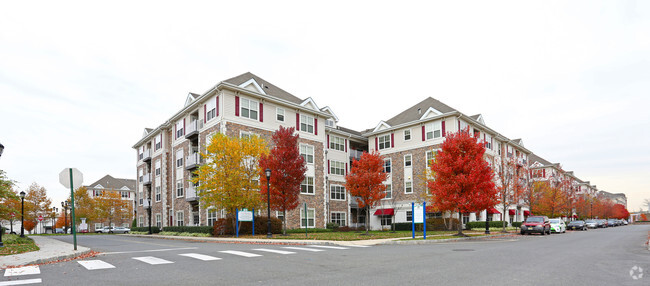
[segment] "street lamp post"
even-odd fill
[[[20,192],[21,202],[21,233],[20,237],[24,237],[24,202],[25,192],[23,191]]]
[[[65,202],[61,202],[62,208],[64,212],[64,234],[67,234],[67,209],[68,205],[67,201],[63,201]]]
[[[593,200],[590,204],[590,218],[593,219]]]
[[[270,185],[271,169],[267,168],[265,171],[265,173],[267,181],[267,238],[272,238],[271,228],[270,215]]]
[[[58,211],[57,207],[53,207],[53,209],[51,225],[52,234],[56,233],[55,232],[56,219],[56,215]]]

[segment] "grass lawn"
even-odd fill
[[[35,244],[33,240],[27,237],[22,238],[18,235],[8,234],[2,234],[2,241],[5,247],[0,248],[0,256],[12,255],[27,252],[36,251],[40,248]]]
[[[289,233],[285,236],[278,234],[273,235],[273,239],[284,239],[307,240],[323,240],[344,241],[365,240],[378,239],[397,238],[412,237],[412,231],[398,231],[394,232],[388,231],[369,231],[367,235],[365,231],[358,232],[354,231],[348,232],[326,232],[308,233],[307,236],[303,233]],[[457,233],[457,231],[427,231],[427,239],[439,236],[443,236],[446,238],[453,238],[453,234]],[[240,235],[240,238],[266,238],[265,234],[254,236],[248,235]],[[416,238],[422,237],[424,233],[415,231]]]

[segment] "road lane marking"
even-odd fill
[[[328,249],[337,249],[341,250],[350,249],[346,247],[334,246],[317,245],[309,245],[309,247],[325,248]]]
[[[138,260],[152,265],[166,264],[175,263],[173,262],[159,258],[150,256],[145,256],[147,257],[133,257],[132,259]]]
[[[262,256],[262,255],[250,253],[238,251],[220,251],[218,252],[224,253],[236,255],[246,257],[257,257]]]
[[[179,254],[180,256],[184,256],[193,258],[198,259],[204,261],[209,261],[220,260],[221,258],[206,255],[194,253],[186,253],[184,254]]]
[[[290,254],[295,254],[295,252],[286,251],[273,249],[265,249],[262,248],[258,249],[254,249],[252,250],[268,252],[273,253],[281,254],[285,255]]]
[[[86,260],[84,261],[77,261],[77,262],[88,270],[93,270],[106,269],[115,268],[115,266],[101,260]]]
[[[40,270],[39,266],[22,266],[24,267],[10,268],[6,269],[4,275],[5,277],[9,276],[13,276],[28,275],[40,274]]]
[[[137,253],[156,252],[172,251],[179,250],[187,250],[196,249],[199,247],[187,247],[185,248],[177,248],[161,249],[149,250],[129,251],[115,252],[111,252],[101,253],[105,255],[116,254],[122,254]]]
[[[284,247],[282,248],[290,249],[299,250],[315,252],[320,252],[325,250],[310,248],[294,247]]]
[[[40,278],[36,278],[38,279],[17,280],[13,281],[0,282],[0,286],[19,285],[31,284],[42,283],[42,279]]]

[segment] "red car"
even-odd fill
[[[542,235],[549,234],[550,236],[551,232],[550,222],[547,216],[529,216],[523,224],[522,222],[520,233],[523,235],[531,233],[539,233]]]

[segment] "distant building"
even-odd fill
[[[136,179],[129,179],[115,178],[109,175],[105,175],[104,177],[86,186],[88,194],[91,198],[95,198],[100,197],[106,194],[106,192],[119,192],[122,199],[130,201],[134,211],[136,210],[135,199],[136,183]],[[109,222],[100,219],[89,226],[89,231],[93,231],[96,229],[102,227]],[[122,226],[129,226],[131,221],[134,219],[131,216],[128,223],[122,223]]]
[[[623,193],[610,193],[605,191],[601,191],[600,190],[599,195],[609,199],[612,202],[616,204],[620,204],[626,207],[627,210],[627,199],[625,194]]]

